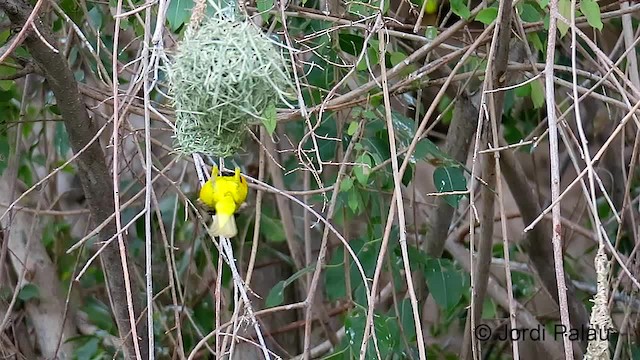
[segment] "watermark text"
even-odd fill
[[[542,325],[532,328],[515,328],[503,327],[492,329],[489,325],[481,324],[474,329],[474,336],[477,340],[484,341],[490,340],[509,341],[544,341],[548,339],[553,340],[561,340],[564,336],[568,337],[570,341],[579,341],[608,340],[611,333],[615,333],[615,329],[609,328],[589,327],[583,326],[579,328],[568,328],[561,324],[556,324],[551,327],[546,327]]]

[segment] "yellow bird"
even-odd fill
[[[234,237],[237,233],[237,229],[234,217],[234,214],[246,199],[248,192],[248,186],[245,178],[240,174],[240,169],[236,167],[234,175],[227,176],[219,175],[218,167],[214,165],[212,170],[211,177],[202,187],[199,194],[199,199],[203,204],[216,212],[209,230],[213,236],[223,236],[227,238]]]

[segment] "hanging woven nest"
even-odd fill
[[[213,156],[226,157],[233,155],[240,150],[247,131],[247,125],[263,120],[267,109],[273,110],[277,103],[286,102],[285,98],[291,96],[292,82],[287,69],[288,64],[283,53],[283,48],[278,46],[250,22],[229,20],[215,17],[207,19],[194,31],[189,33],[179,45],[168,69],[168,74],[176,115],[176,150],[186,154],[198,152]]]

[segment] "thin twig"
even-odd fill
[[[549,6],[550,11],[549,32],[548,30],[545,78],[545,91],[547,110],[547,119],[549,130],[550,164],[551,172],[551,199],[555,204],[552,209],[552,235],[553,251],[556,277],[558,288],[558,294],[561,322],[563,326],[567,329],[571,328],[569,316],[563,259],[561,231],[561,209],[558,201],[560,193],[560,179],[558,149],[558,134],[555,109],[554,72],[553,67],[555,56],[555,51],[557,31],[558,0],[550,0]],[[573,359],[573,351],[572,344],[566,332],[563,337],[565,356],[568,359]]]
[[[150,69],[149,54],[149,47],[151,39],[151,9],[148,5],[145,9],[145,27],[142,54],[141,56],[143,63],[142,69],[143,75],[142,79],[143,83],[144,108],[145,112],[144,120],[145,156],[145,252],[146,290],[147,310],[148,352],[149,360],[155,360],[154,329],[153,302],[152,238],[151,220],[151,196],[153,192],[152,181],[152,153],[150,111],[150,94],[153,88],[150,85],[148,77]],[[117,84],[117,75],[114,73],[114,79]]]

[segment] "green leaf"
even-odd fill
[[[462,168],[458,167],[449,167],[443,166],[438,168],[434,171],[433,180],[438,192],[442,193],[444,192],[463,191],[467,190],[466,185],[466,180],[464,176]],[[444,198],[448,204],[455,208],[457,207],[462,195],[445,195]]]
[[[58,221],[47,223],[42,232],[42,242],[47,248],[57,242],[60,238],[61,242],[68,232],[70,228],[67,223]]]
[[[364,38],[358,35],[346,33],[340,33],[339,36],[338,41],[340,49],[353,56],[358,56],[362,51],[364,44]]]
[[[368,2],[352,1],[354,2],[350,2],[350,4],[348,7],[348,12],[353,14],[355,15],[359,15],[365,17],[371,15],[373,12],[373,7],[368,4]]]
[[[447,154],[440,149],[437,145],[430,140],[426,138],[420,140],[416,146],[413,156],[417,159],[421,160],[425,160],[433,164],[440,165],[444,165],[454,167],[459,166],[459,164]]]
[[[391,359],[396,346],[400,341],[400,330],[396,317],[393,318],[386,315],[374,312],[373,317],[373,323],[381,359]],[[345,333],[347,338],[347,342],[350,346],[352,354],[358,354],[362,343],[366,321],[366,312],[362,309],[356,309],[349,314],[345,319]],[[365,359],[378,359],[377,352],[374,348],[373,341],[369,341],[366,354]],[[350,356],[345,359],[350,359]]]
[[[359,183],[366,186],[368,183],[369,177],[373,163],[371,156],[366,153],[364,153],[358,157],[355,162],[357,164],[353,170],[355,176]]]
[[[404,53],[400,52],[392,52],[390,55],[390,59],[391,65],[395,67],[397,65],[406,59],[407,57]]]
[[[398,139],[399,145],[405,148],[410,144],[415,136],[415,121],[401,113],[396,111],[392,111],[392,122]],[[388,138],[388,133],[384,135]]]
[[[16,74],[16,69],[11,67],[5,66],[0,66],[0,76],[5,77]],[[4,91],[8,91],[14,87],[16,83],[12,80],[0,80],[0,90]]]
[[[8,29],[7,29],[3,31],[0,31],[0,43],[2,43],[6,42],[9,37],[10,37],[11,33],[12,32]]]
[[[359,214],[360,203],[361,203],[358,191],[350,191],[348,194],[348,205],[354,214]]]
[[[170,29],[175,32],[177,30],[184,24],[189,21],[191,14],[191,10],[194,5],[193,0],[172,0],[169,5],[166,17],[169,24]]]
[[[46,109],[48,109],[52,114],[57,115],[61,115],[61,113],[57,105],[55,104],[53,105],[47,106]]]
[[[315,271],[315,265],[310,265],[298,271],[288,278],[288,279],[278,282],[270,291],[265,302],[266,308],[281,305],[284,299],[284,292],[285,288],[291,284],[296,280],[306,274]]]
[[[350,349],[348,345],[346,345],[346,342],[343,337],[343,340],[341,346],[337,347],[332,353],[322,358],[322,360],[341,360],[350,359],[350,353],[349,351]]]
[[[571,0],[558,0],[558,11],[565,19],[570,20],[571,12]],[[560,30],[561,37],[564,37],[568,31],[570,25],[559,19],[557,19],[557,25],[559,32]]]
[[[361,345],[363,341],[364,332],[366,320],[366,315],[363,310],[357,308],[350,312],[345,319],[345,334],[349,344],[351,348],[352,353],[357,354],[359,353]],[[372,342],[373,341],[369,341],[369,346],[371,349]]]
[[[446,95],[442,97],[442,98],[438,104],[437,108],[441,115],[441,120],[443,124],[448,125],[450,124],[453,117],[454,107],[452,104],[452,99]]]
[[[538,33],[528,33],[527,36],[528,41],[532,44],[536,50],[543,52],[545,51],[545,47],[542,42]]]
[[[100,7],[96,5],[94,5],[88,13],[88,20],[91,25],[92,26],[99,31],[102,27],[103,21],[103,15],[101,11],[100,12]]]
[[[74,355],[77,360],[90,360],[94,359],[94,357],[98,352],[100,341],[99,337],[92,336],[82,345],[76,348]]]
[[[408,167],[406,169],[401,180],[401,181],[404,186],[408,186],[408,185],[413,179],[415,164],[411,164],[411,162]]]
[[[528,3],[524,3],[519,10],[520,18],[521,16],[522,21],[529,23],[541,21],[542,17],[539,11],[532,5]]]
[[[257,0],[257,9],[261,14],[262,18],[265,22],[269,20],[270,14],[267,12],[274,7],[274,1],[272,0]]]
[[[528,83],[518,87],[513,91],[515,91],[515,95],[519,97],[525,97],[530,96],[531,92],[531,87],[530,83]]]
[[[467,4],[466,0],[450,0],[451,9],[453,13],[466,20],[468,20],[471,14],[471,13],[467,5]]]
[[[541,108],[545,103],[545,94],[544,89],[542,83],[540,79],[538,79],[530,83],[531,87],[531,95],[534,106],[537,109]]]
[[[285,242],[286,238],[283,226],[280,220],[277,220],[270,217],[263,213],[261,216],[260,225],[260,233],[265,237],[267,241],[274,242]]]
[[[457,269],[451,260],[445,259],[427,259],[425,267],[424,274],[430,292],[433,296],[436,302],[443,310],[448,311],[458,304],[462,296],[464,288],[465,277],[461,271]]]
[[[493,318],[498,315],[497,314],[497,307],[493,301],[492,302],[491,298],[488,297],[484,299],[482,314],[482,318],[487,319]]]
[[[498,11],[498,9],[494,7],[490,7],[482,10],[477,14],[475,20],[481,22],[486,25],[488,25],[492,23],[497,17]]]
[[[368,47],[365,55],[357,65],[356,67],[358,71],[363,71],[367,70],[368,66],[374,67],[375,66],[379,63],[379,53],[377,48],[374,48],[372,44],[371,43]],[[367,65],[367,60],[367,58],[369,62]]]
[[[383,314],[374,314],[374,326],[380,352],[382,359],[389,359],[397,341],[399,341],[399,335],[400,331],[396,319],[387,316]]]
[[[37,286],[33,284],[27,284],[21,288],[18,294],[18,298],[23,301],[28,301],[32,299],[37,299],[40,297],[39,292],[39,290]]]
[[[415,324],[413,315],[413,311],[411,306],[410,299],[405,298],[401,301],[399,305],[400,311],[400,321],[405,336],[409,342],[415,341],[417,337],[416,335]]]
[[[270,103],[264,111],[263,118],[263,124],[267,130],[270,136],[272,135],[276,128],[277,122],[277,118],[276,107],[274,103]]]
[[[335,301],[346,296],[345,274],[346,275],[344,264],[344,248],[339,246],[333,253],[329,262],[327,263],[325,273],[325,288],[329,301]]]
[[[80,7],[78,2],[71,0],[62,0],[59,4],[64,11],[71,19],[71,20],[77,24],[81,24],[84,20],[83,17],[83,13]]]
[[[390,158],[390,154],[388,140],[386,137],[382,137],[375,135],[368,136],[361,137],[360,143],[362,143],[363,147],[367,152],[368,155],[373,158],[375,164],[379,164],[386,160]],[[354,173],[358,168],[359,167],[354,167]],[[369,130],[369,123],[367,126],[367,130]]]
[[[8,164],[8,161],[10,153],[10,148],[8,139],[6,135],[4,135],[0,134],[0,176],[2,175]]]
[[[54,142],[59,155],[64,158],[67,154],[70,149],[70,145],[67,132],[64,123],[58,122],[56,125]]]
[[[347,130],[347,134],[350,136],[353,136],[356,132],[358,128],[358,122],[354,121],[353,121],[349,123],[349,126]]]
[[[345,192],[351,190],[353,187],[354,183],[353,178],[349,177],[351,176],[346,176],[341,180],[340,185],[340,190],[341,192]]]
[[[285,280],[280,281],[270,290],[265,302],[265,307],[268,308],[280,305],[284,300],[284,296]]]
[[[580,9],[586,17],[589,24],[595,29],[602,30],[603,26],[601,19],[601,15],[600,8],[598,4],[595,0],[582,0],[580,3]]]

